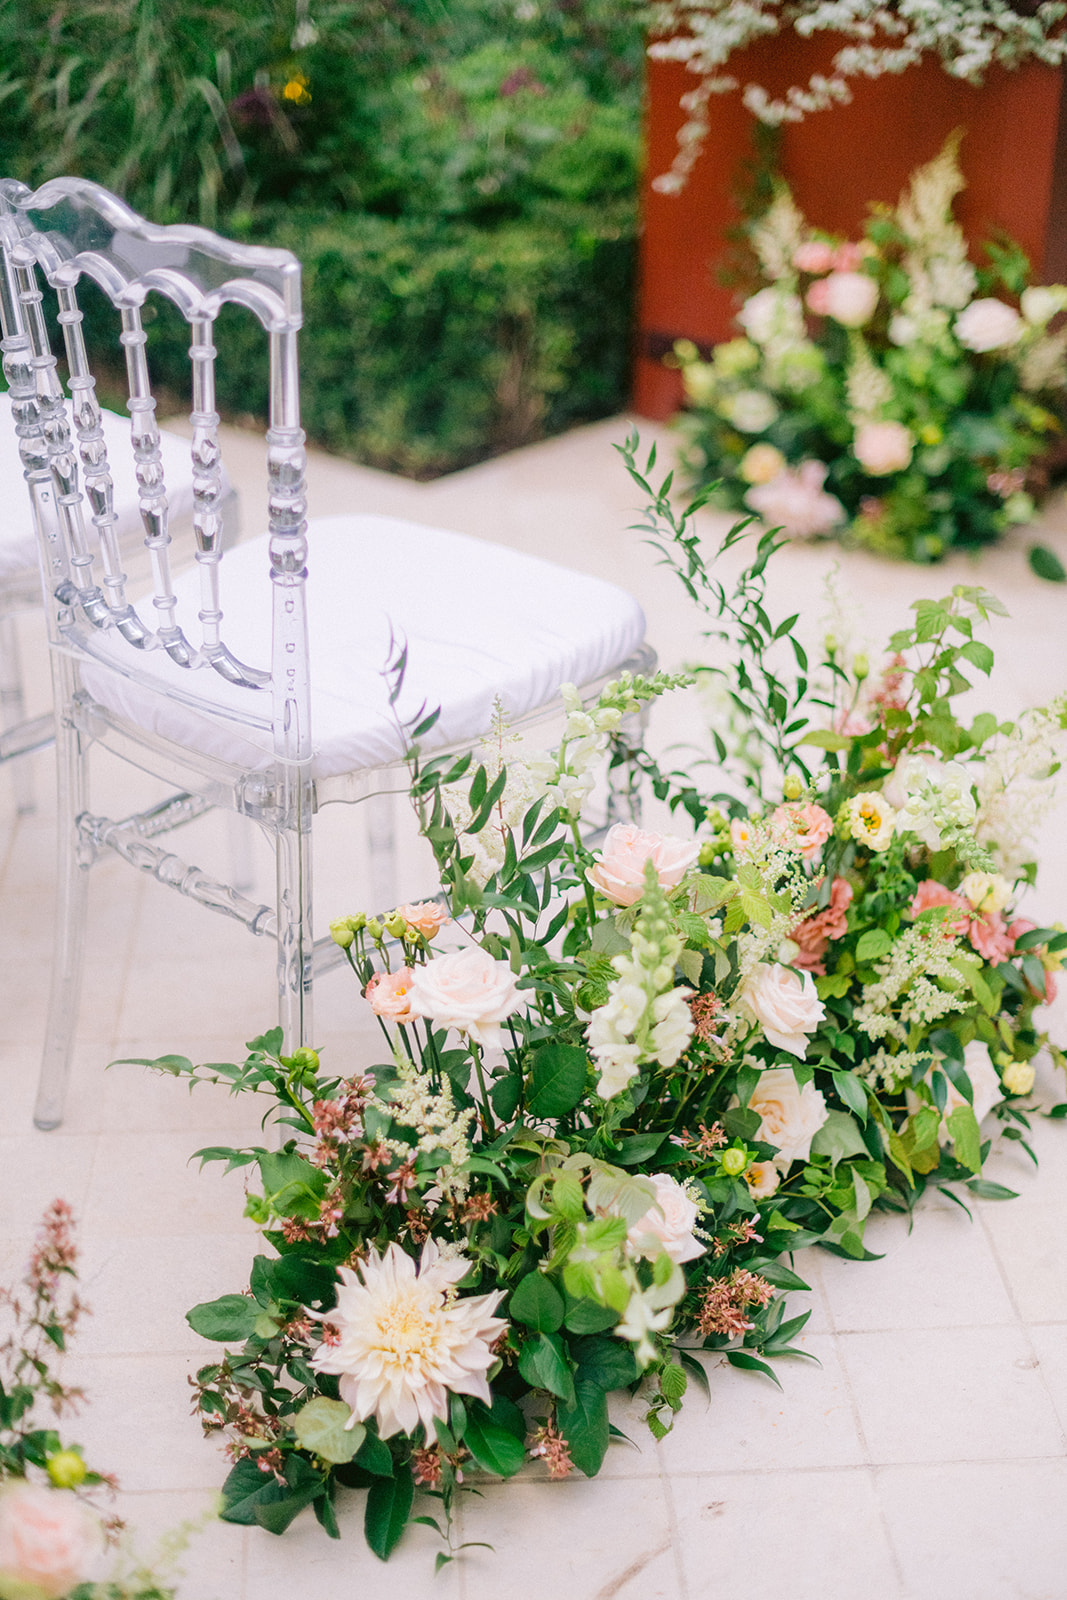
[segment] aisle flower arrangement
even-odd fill
[[[283,1055],[277,1030],[252,1041],[243,1063],[198,1065],[179,1055],[144,1064],[175,1076],[262,1097],[269,1137],[264,1146],[198,1152],[246,1175],[248,1211],[263,1231],[248,1287],[191,1309],[191,1327],[227,1348],[195,1375],[199,1415],[229,1454],[223,1517],[281,1534],[306,1506],[335,1537],[339,1497],[362,1491],[367,1544],[385,1559],[413,1516],[438,1526],[453,1560],[452,1505],[474,1475],[598,1473],[614,1438],[608,1402],[615,1390],[640,1394],[653,1436],[668,1432],[690,1386],[709,1387],[708,1365],[774,1376],[773,1359],[794,1353],[808,1314],[787,1311],[785,1295],[807,1287],[788,1257],[810,1244],[862,1262],[866,1221],[875,1210],[909,1211],[931,1185],[961,1203],[1011,1194],[982,1174],[994,1132],[1025,1147],[1035,1058],[1044,1048],[1065,1064],[1034,1016],[1053,991],[1067,933],[1027,922],[1016,902],[1034,872],[1028,840],[1050,797],[1064,703],[1008,723],[954,711],[971,672],[988,673],[994,658],[978,634],[998,603],[978,588],[919,604],[877,668],[831,637],[810,662],[792,617],[771,621],[763,581],[778,541],[764,534],[733,588],[710,576],[692,524],[638,466],[633,438],[622,453],[650,508],[643,528],[704,614],[709,641],[729,646],[713,733],[716,792],[704,793],[694,771],[666,773],[627,729],[634,712],[689,680],[621,677],[589,705],[567,688],[564,736],[551,754],[532,754],[501,725],[476,757],[420,754],[432,717],[411,731],[411,799],[440,871],[437,899],[339,918],[331,927],[357,982],[354,1004],[380,1025],[380,1048],[331,1064],[310,1048]],[[636,771],[674,811],[671,832],[617,820],[591,848],[589,821],[605,756],[615,781]]]
[[[65,1351],[86,1309],[77,1292],[77,1251],[70,1206],[58,1199],[47,1210],[22,1285],[16,1289],[0,1288],[0,1307],[7,1330],[0,1344],[0,1600],[173,1600],[175,1589],[133,1555],[120,1537],[123,1523],[100,1507],[99,1496],[117,1488],[114,1479],[89,1467],[80,1446],[65,1444],[52,1422],[76,1411],[86,1396],[66,1383],[52,1368],[58,1354]],[[192,1530],[186,1528],[172,1537],[159,1565],[172,1565]]]
[[[955,545],[977,546],[994,541],[1012,524],[1029,522],[1050,479],[1045,462],[1062,435],[1067,385],[1067,286],[1030,286],[1026,259],[1010,244],[987,245],[988,266],[975,266],[952,209],[963,183],[954,137],[934,160],[915,172],[896,209],[875,206],[861,240],[835,239],[806,223],[784,184],[767,212],[748,229],[760,283],[739,311],[740,336],[715,348],[708,362],[685,340],[675,346],[690,410],[684,421],[686,466],[698,481],[721,480],[721,501],[753,512],[797,538],[834,537],[890,555],[930,563]],[[1063,577],[1057,558],[1043,549],[1033,564],[1046,577]]]

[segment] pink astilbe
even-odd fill
[[[722,1001],[716,996],[709,993],[690,995],[688,1003],[693,1020],[695,1038],[706,1043],[717,1043],[718,1039],[713,1027],[713,1020],[722,1009]]]
[[[681,1145],[695,1155],[702,1157],[707,1157],[727,1143],[726,1132],[720,1123],[714,1122],[710,1129],[703,1123],[698,1124],[699,1134],[694,1136],[690,1134],[688,1129],[684,1129],[680,1137],[675,1137],[673,1141]]]
[[[697,1329],[706,1337],[712,1335],[740,1336],[755,1326],[747,1317],[748,1308],[766,1306],[774,1295],[773,1286],[763,1278],[739,1266],[726,1278],[712,1283],[703,1291],[697,1318]]]
[[[543,1459],[551,1479],[562,1479],[569,1475],[573,1469],[573,1463],[567,1443],[553,1422],[549,1420],[532,1434],[528,1444],[529,1454],[533,1457]]]
[[[842,938],[847,931],[847,911],[853,897],[853,889],[846,879],[837,876],[832,883],[830,901],[825,909],[801,920],[790,929],[789,938],[800,948],[791,965],[820,976],[825,973],[824,958],[830,941]]]
[[[67,1202],[57,1199],[46,1210],[23,1283],[30,1296],[28,1305],[13,1291],[0,1287],[0,1306],[9,1308],[15,1325],[11,1334],[0,1345],[0,1380],[9,1393],[21,1388],[48,1400],[56,1417],[75,1408],[85,1398],[81,1389],[65,1386],[50,1371],[49,1362],[58,1350],[63,1351],[86,1309],[77,1292],[77,1251],[73,1236],[73,1211]]]
[[[416,1485],[435,1489],[440,1483],[442,1475],[442,1458],[438,1445],[425,1448],[416,1448],[412,1450],[411,1461],[413,1479]]]

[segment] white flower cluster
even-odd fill
[[[942,763],[919,754],[902,759],[893,775],[891,800],[897,804],[896,832],[912,831],[933,852],[953,843],[959,830],[972,828],[978,810],[972,792],[974,778],[970,769],[955,761]]]
[[[435,1090],[428,1075],[419,1072],[410,1059],[398,1054],[396,1061],[399,1083],[393,1090],[388,1103],[376,1102],[405,1127],[411,1127],[419,1135],[415,1146],[396,1139],[383,1140],[388,1148],[405,1160],[443,1148],[448,1154],[448,1164],[439,1169],[437,1177],[444,1194],[463,1194],[470,1183],[468,1176],[458,1171],[470,1157],[469,1129],[475,1114],[474,1107],[457,1112],[449,1081],[443,1077],[440,1090]]]
[[[556,752],[529,758],[528,769],[537,793],[545,795],[551,804],[567,813],[573,819],[578,819],[596,781],[593,769],[606,748],[609,737],[620,725],[625,710],[616,704],[598,702],[586,711],[576,686],[568,683],[561,686],[561,694],[567,714],[563,738]],[[636,700],[631,709],[638,709]]]
[[[609,987],[607,1002],[593,1012],[587,1031],[590,1051],[601,1072],[596,1091],[605,1100],[623,1091],[636,1075],[642,1062],[655,1061],[668,1068],[676,1063],[688,1044],[694,1028],[688,1002],[692,989],[674,986],[675,965],[685,941],[671,929],[666,898],[656,880],[654,866],[649,862],[642,905],[630,936],[630,953],[614,956],[612,963],[618,976]]]
[[[948,936],[945,927],[917,922],[901,930],[889,955],[876,964],[877,980],[863,987],[861,1004],[856,1007],[852,1021],[870,1039],[892,1038],[905,1043],[912,1023],[926,1027],[952,1011],[966,1010],[969,1000],[957,992],[963,983],[953,965],[959,950],[959,939]],[[951,989],[938,987],[941,979],[952,985]]]
[[[912,1069],[921,1059],[919,1052],[903,1050],[893,1056],[884,1047],[880,1047],[871,1057],[856,1064],[852,1069],[855,1075],[869,1084],[876,1093],[892,1094],[911,1081]]]
[[[1011,733],[986,749],[985,758],[977,767],[976,785],[978,802],[975,830],[977,840],[988,848],[1000,869],[1011,877],[1032,855],[1035,833],[1056,799],[1053,778],[1059,766],[1063,742],[1063,719],[1067,714],[1067,695],[1047,707],[1025,712]]]

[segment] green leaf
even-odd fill
[[[590,1059],[585,1051],[578,1046],[550,1043],[540,1047],[534,1055],[526,1106],[536,1119],[561,1117],[577,1106],[584,1092]]]
[[[606,1391],[628,1387],[637,1380],[640,1375],[630,1342],[616,1338],[588,1337],[574,1341],[572,1352],[578,1364],[578,1380],[589,1380]]]
[[[671,1409],[677,1411],[681,1406],[688,1384],[687,1373],[682,1365],[671,1362],[662,1369],[659,1376],[660,1390]]]
[[[539,1333],[536,1339],[527,1341],[522,1350],[518,1364],[519,1372],[532,1387],[544,1389],[570,1405],[574,1400],[574,1388],[572,1372],[561,1339],[555,1334]]]
[[[299,1444],[311,1453],[332,1464],[343,1464],[353,1459],[361,1447],[366,1435],[366,1428],[354,1418],[351,1408],[344,1402],[319,1395],[305,1404],[292,1419],[291,1424]]]
[[[839,1096],[848,1108],[857,1115],[862,1125],[866,1123],[868,1114],[867,1095],[862,1083],[852,1072],[833,1070],[832,1075],[833,1084]]]
[[[393,1478],[377,1478],[369,1488],[365,1511],[364,1528],[367,1544],[380,1559],[386,1560],[398,1542],[408,1519],[414,1495],[414,1486],[410,1467],[406,1463],[397,1466]]]
[[[851,982],[851,974],[839,973],[833,973],[816,977],[816,990],[819,1000],[825,1000],[829,998],[843,998],[848,992]]]
[[[562,1326],[564,1319],[564,1303],[562,1295],[549,1279],[540,1272],[534,1271],[522,1278],[511,1295],[509,1303],[509,1314],[512,1320],[516,1320],[540,1332],[555,1332]]]
[[[1028,554],[1029,565],[1036,575],[1048,581],[1059,583],[1067,581],[1067,572],[1058,557],[1045,546],[1035,544],[1030,547]]]
[[[473,1402],[470,1407],[463,1440],[477,1464],[484,1470],[504,1478],[514,1475],[524,1465],[525,1453],[523,1440],[507,1427],[481,1402]]]
[[[668,1135],[661,1133],[638,1134],[621,1139],[615,1158],[620,1165],[629,1166],[650,1161],[660,1148]]]
[[[568,1330],[579,1335],[587,1335],[602,1332],[615,1325],[619,1319],[619,1312],[609,1306],[604,1306],[590,1298],[574,1298],[568,1295],[566,1301],[565,1325]]]
[[[212,1302],[197,1304],[186,1315],[186,1320],[194,1332],[205,1338],[219,1342],[242,1343],[253,1335],[260,1308],[254,1300],[240,1294],[228,1294]]]
[[[781,1389],[781,1384],[774,1371],[767,1363],[744,1351],[728,1351],[727,1358],[729,1364],[742,1370],[757,1371],[768,1377]]]
[[[867,962],[875,960],[889,952],[893,947],[893,939],[884,929],[875,928],[867,931],[860,938],[857,944],[855,954],[857,962]]]
[[[828,1155],[835,1166],[841,1160],[854,1155],[867,1155],[867,1150],[858,1125],[851,1114],[835,1110],[830,1110],[825,1121],[813,1137],[810,1148],[812,1154]]]
[[[569,1446],[572,1462],[588,1477],[593,1477],[600,1469],[610,1441],[609,1423],[605,1391],[593,1381],[579,1377],[575,1385],[574,1404],[557,1408],[557,1423]]]
[[[798,742],[798,746],[808,746],[831,751],[842,751],[850,748],[852,741],[851,737],[829,730],[813,730],[802,737]]]
[[[1018,1198],[1018,1193],[1006,1187],[986,1179],[976,1178],[967,1181],[966,1188],[980,1198],[992,1200],[1004,1200]]]
[[[955,1108],[949,1115],[946,1121],[954,1142],[954,1153],[958,1162],[972,1172],[979,1173],[981,1165],[981,1141],[978,1123],[971,1105],[963,1105]]]
[[[518,1072],[510,1073],[496,1081],[489,1090],[490,1101],[497,1116],[504,1122],[510,1122],[514,1116],[520,1102],[522,1093],[522,1078]]]
[[[256,1525],[256,1506],[283,1498],[285,1492],[272,1475],[265,1475],[259,1470],[254,1458],[248,1457],[236,1464],[228,1474],[222,1486],[220,1515],[222,1520],[239,1525]]]
[[[373,1476],[386,1477],[393,1477],[394,1469],[393,1458],[387,1444],[376,1435],[368,1430],[355,1459],[357,1466]]]
[[[977,640],[971,640],[961,645],[960,654],[980,671],[987,675],[991,672],[995,659],[993,650],[987,645]]]
[[[321,1261],[294,1253],[274,1259],[260,1256],[255,1257],[251,1285],[262,1305],[271,1301],[291,1301],[304,1306],[331,1304],[335,1302],[338,1283],[335,1267]]]

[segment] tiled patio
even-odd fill
[[[813,1286],[805,1348],[821,1363],[781,1362],[782,1394],[762,1377],[712,1368],[710,1406],[693,1397],[671,1437],[655,1447],[633,1403],[615,1417],[640,1448],[613,1447],[601,1479],[550,1484],[534,1475],[467,1500],[461,1538],[489,1541],[433,1577],[434,1537],[415,1527],[386,1569],[363,1546],[354,1495],[341,1544],[330,1543],[307,1513],[283,1539],[214,1523],[192,1541],[181,1600],[281,1600],[298,1592],[328,1600],[383,1593],[395,1600],[479,1600],[512,1592],[555,1600],[716,1600],[737,1593],[775,1600],[1062,1600],[1067,1582],[1067,1125],[1037,1121],[1038,1174],[1015,1145],[991,1161],[991,1175],[1021,1192],[1012,1203],[973,1203],[974,1222],[945,1200],[926,1206],[910,1239],[898,1219],[877,1221],[868,1238],[885,1259],[861,1265],[810,1252],[798,1264]],[[122,1508],[145,1539],[208,1507],[225,1466],[189,1415],[188,1371],[212,1354],[183,1321],[188,1305],[243,1286],[256,1235],[242,1214],[242,1178],[188,1165],[196,1147],[258,1138],[253,1109],[209,1088],[195,1091],[110,1059],[172,1052],[225,1060],[272,1020],[272,950],[112,860],[95,870],[88,975],[68,1117],[57,1133],[35,1132],[30,1113],[47,997],[53,865],[49,754],[35,759],[38,813],[16,820],[8,780],[0,773],[0,954],[3,958],[0,1277],[17,1273],[45,1204],[62,1194],[78,1212],[86,1293],[93,1308],[69,1365],[92,1402],[72,1431],[96,1463],[122,1476]],[[699,627],[676,582],[627,528],[638,498],[611,448],[628,426],[617,418],[423,486],[314,454],[310,474],[312,512],[385,511],[460,529],[614,579],[640,596],[663,665],[700,656]],[[930,574],[855,555],[840,558],[873,647],[906,618],[909,601],[962,581],[985,583],[1012,613],[991,635],[1001,663],[985,703],[1007,717],[1067,686],[1067,592],[1029,574],[1022,534],[975,565],[961,557]],[[364,848],[358,812],[321,817],[315,893],[320,921],[358,907]],[[338,971],[317,992],[318,1041],[332,1063],[358,1069],[369,1034],[353,982]],[[770,590],[778,613],[799,608],[814,631],[833,549],[794,546],[776,558]],[[1027,909],[1046,921],[1067,915],[1067,793],[1043,836],[1043,881]],[[262,440],[231,430],[225,440],[248,531],[263,521]],[[146,780],[100,761],[93,808],[123,815],[154,797]],[[689,701],[662,707],[652,735],[658,749],[699,735],[698,708]],[[225,865],[228,836],[205,821],[180,835],[180,848],[204,866]],[[34,618],[25,619],[25,652],[42,691],[47,676]],[[1046,536],[1067,559],[1067,515],[1051,512]],[[418,890],[414,856],[403,863],[402,892]],[[1067,1097],[1048,1074],[1039,1084],[1048,1101]]]

